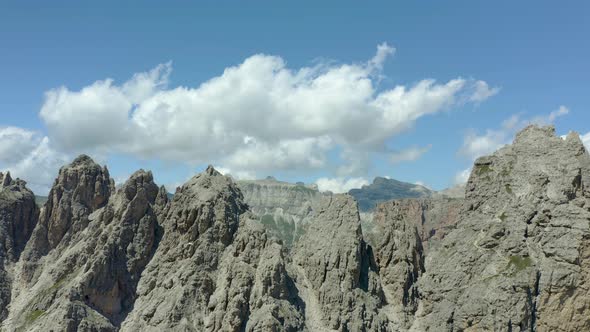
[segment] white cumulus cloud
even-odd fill
[[[41,139],[39,135],[33,131],[23,129],[16,127],[4,127],[0,129],[0,164],[11,164],[19,161],[25,158],[39,143]]]
[[[392,154],[390,157],[390,162],[395,164],[406,161],[414,161],[420,158],[420,157],[431,149],[431,145],[424,147],[413,147],[406,149],[400,151]]]
[[[72,156],[55,150],[52,146],[49,138],[45,136],[39,139],[36,145],[30,150],[19,160],[0,164],[1,168],[10,171],[13,177],[18,177],[27,181],[28,187],[38,194],[45,195],[48,191],[53,181],[56,177],[61,166],[68,163],[72,160]],[[4,141],[0,138],[0,146]]]
[[[367,179],[359,177],[353,178],[344,178],[340,177],[334,178],[327,178],[323,177],[318,179],[316,183],[320,191],[330,191],[334,193],[345,193],[352,189],[356,188],[360,188],[364,185],[368,185],[369,183]]]
[[[466,169],[458,172],[457,172],[454,177],[453,182],[454,185],[458,185],[465,184],[468,180],[471,173],[472,168],[470,167]]]
[[[590,151],[590,132],[587,133],[580,136],[580,137],[583,143],[586,148],[586,149]]]
[[[474,83],[474,89],[473,94],[469,97],[470,101],[478,103],[482,102],[495,95],[500,91],[500,87],[491,87],[484,81],[479,80]]]
[[[337,182],[322,180],[337,192],[359,184],[370,168],[374,155],[389,156],[393,162],[417,159],[427,148],[415,148],[393,153],[384,143],[412,126],[422,117],[441,112],[468,102],[478,103],[499,92],[486,82],[458,77],[443,83],[428,78],[411,85],[398,85],[388,88],[380,88],[384,65],[396,49],[384,43],[378,46],[375,55],[364,63],[323,63],[313,66],[292,68],[279,56],[256,54],[236,65],[225,68],[220,74],[194,86],[170,87],[171,63],[162,64],[149,71],[135,74],[126,81],[119,83],[109,78],[98,80],[78,90],[73,90],[63,86],[47,91],[39,114],[47,130],[47,137],[25,129],[12,127],[0,128],[0,167],[13,169],[35,185],[48,187],[58,168],[76,154],[85,153],[107,157],[112,153],[185,163],[191,165],[210,163],[221,165],[238,177],[253,177],[258,173],[271,171],[304,172],[323,170],[338,178]]]
[[[220,167],[216,166],[214,168],[219,172],[224,175],[228,175],[237,180],[252,180],[256,179],[256,175],[254,173],[246,171],[233,171],[228,168],[219,166]]]
[[[231,168],[245,171],[278,170],[310,170],[326,167],[326,153],[339,146],[345,151],[339,173],[358,174],[363,172],[370,154],[381,151],[385,140],[412,126],[419,117],[439,112],[461,102],[465,93],[473,94],[471,100],[478,101],[485,99],[481,89],[490,89],[485,82],[457,78],[441,84],[429,78],[410,86],[398,86],[381,91],[377,89],[377,83],[387,57],[395,52],[388,44],[380,44],[374,57],[365,63],[332,65],[326,64],[296,69],[289,68],[281,57],[258,54],[245,59],[241,64],[226,68],[221,75],[214,77],[195,87],[169,87],[170,63],[158,66],[150,72],[137,74],[121,85],[116,85],[112,79],[100,80],[75,92],[64,87],[48,91],[40,114],[56,145],[65,149],[79,151],[95,150],[128,153],[141,157],[158,158],[191,163],[218,163]],[[356,160],[360,154],[365,160]]]

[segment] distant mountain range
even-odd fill
[[[393,199],[429,197],[435,192],[423,186],[382,177],[376,177],[372,184],[363,186],[362,188],[349,190],[349,194],[355,198],[358,203],[360,211],[365,212],[373,210],[378,203],[388,201]]]
[[[460,186],[459,190],[453,190],[456,188],[451,188],[438,192],[433,191],[426,187],[421,185],[404,182],[393,179],[382,177],[376,177],[370,185],[365,185],[361,188],[355,189],[351,189],[348,193],[356,199],[359,205],[359,209],[363,212],[372,211],[378,203],[394,199],[413,198],[428,197],[437,194],[442,194],[446,196],[456,196],[455,191],[462,194],[464,188]],[[313,185],[305,185],[300,182],[294,184],[278,181],[270,176],[265,179],[255,180],[238,181],[238,185],[242,188],[250,187],[260,185],[280,185],[292,187],[295,190],[299,188],[303,191],[311,192],[318,192],[317,188]],[[35,195],[36,203],[40,206],[44,204],[47,200],[47,196]],[[173,193],[168,193],[168,198],[172,199],[174,195]],[[253,200],[255,194],[250,194]]]

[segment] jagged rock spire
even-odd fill
[[[303,294],[307,294],[304,300],[308,303],[318,303],[319,308],[308,308],[319,311],[319,320],[317,324],[327,330],[352,331],[384,331],[387,325],[387,318],[379,310],[384,304],[381,285],[378,281],[377,269],[372,251],[363,238],[357,204],[350,195],[334,195],[323,198],[317,210],[317,214],[308,231],[295,248],[294,262],[302,272],[297,278]]]
[[[105,206],[114,190],[114,181],[110,178],[108,169],[97,164],[89,157],[85,155],[81,155],[70,164],[61,168],[57,177],[51,189],[40,218],[39,226],[35,233],[35,238],[30,251],[34,256],[43,255],[58,245],[67,234],[68,238],[85,228],[88,222],[88,216],[94,211]]]

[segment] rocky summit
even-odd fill
[[[590,156],[576,133],[560,138],[551,127],[526,127],[513,142],[489,156],[477,158],[463,195],[432,194],[422,197],[384,200],[372,208],[370,232],[353,194],[320,194],[315,187],[280,182],[273,179],[237,182],[209,167],[178,188],[170,200],[166,188],[156,185],[151,171],[138,170],[123,184],[116,187],[106,168],[85,155],[62,167],[44,204],[38,209],[34,195],[21,179],[13,179],[9,173],[0,173],[0,330],[7,331],[590,331]],[[377,181],[378,190],[386,190],[387,184]]]

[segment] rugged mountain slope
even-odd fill
[[[301,183],[295,184],[279,181],[271,177],[261,180],[247,180],[238,181],[237,184],[244,196],[244,201],[248,204],[249,208],[266,227],[271,233],[280,239],[289,247],[304,233],[311,219],[312,212],[319,199],[326,194],[320,193],[316,186],[307,186]]]
[[[572,133],[565,139],[555,136],[553,128],[530,127],[518,134],[513,144],[477,161],[466,187],[465,200],[439,196],[389,201],[379,204],[373,214],[378,236],[369,244],[363,231],[358,205],[351,195],[316,195],[301,198],[301,202],[315,201],[311,209],[303,212],[309,229],[290,247],[283,245],[249,209],[238,185],[210,167],[179,188],[171,201],[165,188],[155,186],[151,172],[140,170],[115,192],[108,170],[83,155],[61,169],[41,213],[25,183],[0,174],[0,330],[5,331],[469,331],[590,331],[590,297],[588,293],[590,273],[590,158],[578,136]],[[272,185],[265,189],[286,200],[298,197]],[[285,201],[279,208],[298,216],[300,203]],[[272,210],[272,202],[264,202],[260,195],[256,212]]]
[[[86,156],[81,156],[62,170],[52,189],[33,235],[25,250],[18,274],[19,284],[14,286],[15,291],[9,317],[4,323],[5,330],[50,331],[69,331],[88,330],[113,331],[131,308],[135,297],[135,289],[141,273],[150,258],[156,244],[157,222],[153,206],[158,192],[150,173],[142,171],[137,172],[111,197],[112,182],[106,169],[99,166]]]
[[[291,269],[296,278],[296,286],[305,304],[305,313],[306,325],[310,331],[336,330],[341,331],[402,331],[412,322],[418,299],[415,285],[418,278],[423,273],[423,253],[420,240],[415,227],[409,220],[401,220],[395,223],[388,223],[384,228],[386,234],[377,251],[364,241],[357,204],[350,195],[334,195],[323,198],[314,215],[309,231],[297,244],[294,250],[294,262]]]
[[[425,197],[430,196],[433,192],[429,189],[423,186],[399,181],[394,179],[389,179],[381,177],[376,177],[371,185],[365,185],[359,189],[352,189],[348,192],[358,201],[359,208],[363,213],[374,209],[378,203],[395,199]]]
[[[552,127],[529,127],[518,134],[513,144],[503,148],[490,156],[478,158],[467,185],[465,208],[461,213],[456,229],[446,236],[440,249],[430,254],[426,260],[426,273],[419,283],[422,300],[413,329],[419,331],[590,331],[590,298],[588,293],[590,240],[590,221],[588,184],[590,180],[590,158],[577,134],[569,134],[565,140],[556,136]]]
[[[237,331],[243,329],[250,331],[262,331],[282,326],[287,330],[300,330],[303,319],[294,302],[290,278],[286,273],[281,246],[269,239],[262,227],[249,219],[246,205],[239,190],[232,180],[209,167],[205,172],[194,177],[177,191],[162,220],[165,233],[153,258],[148,265],[138,286],[138,296],[133,310],[122,325],[122,330],[135,331],[140,330],[159,331],[163,330],[200,331]]]

